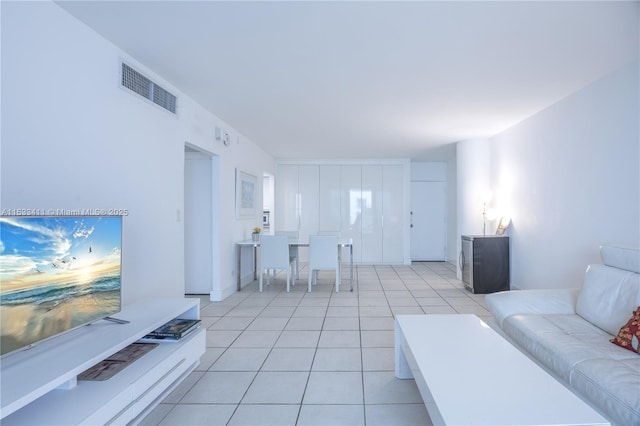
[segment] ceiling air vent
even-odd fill
[[[176,96],[175,96],[132,68],[126,64],[122,62],[122,78],[121,82],[123,86],[127,88],[169,111],[175,114],[176,110]]]

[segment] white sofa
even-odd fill
[[[614,424],[622,426],[640,425],[640,354],[616,345],[610,342],[630,319],[634,310],[640,306],[640,250],[621,246],[601,246],[602,264],[590,265],[587,269],[581,289],[524,290],[496,293],[485,296],[487,307],[495,317],[499,326],[507,337]]]

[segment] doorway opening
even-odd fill
[[[213,301],[220,292],[220,261],[219,244],[214,243],[219,241],[219,157],[186,143],[185,146],[184,169],[184,252],[185,294],[208,294]]]
[[[263,177],[263,210],[262,223],[263,233],[272,234],[274,230],[273,231],[274,206],[275,180],[273,175],[264,172]]]
[[[446,215],[446,182],[430,181],[411,181],[411,257],[412,261],[446,261],[447,226]]]

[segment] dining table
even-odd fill
[[[253,248],[253,277],[254,281],[257,280],[257,253],[260,247],[260,238],[256,240],[244,240],[236,243],[237,281],[237,290],[241,292],[242,250],[244,248]],[[338,238],[338,258],[341,263],[341,254],[343,248],[349,248],[350,278],[350,290],[353,291],[353,244],[352,239]],[[309,238],[289,238],[289,247],[309,247]]]

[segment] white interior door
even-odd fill
[[[185,294],[209,294],[212,290],[213,284],[212,219],[213,215],[212,163],[212,157],[203,153],[193,152],[185,152],[184,207],[184,254],[185,276]]]
[[[440,181],[432,182],[412,181],[411,186],[411,261],[446,261],[446,237],[447,233],[446,210],[446,183]]]

